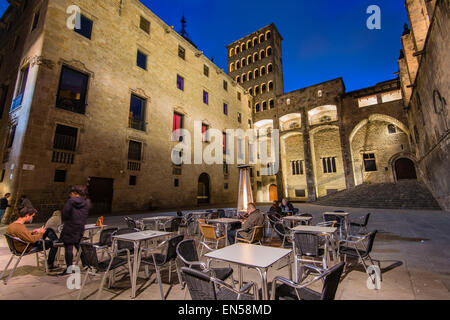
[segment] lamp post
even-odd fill
[[[251,166],[247,166],[243,165],[244,166],[238,166],[240,178],[239,179],[239,187],[238,204],[237,208],[238,214],[246,212],[248,203],[253,203],[253,196],[251,183],[250,176],[250,170]]]

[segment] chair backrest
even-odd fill
[[[319,237],[317,234],[308,232],[303,232],[297,231],[299,232],[295,232],[293,237],[296,254],[300,256],[319,257]]]
[[[118,229],[119,228],[111,227],[113,228],[108,228],[101,231],[99,241],[100,245],[105,246],[110,246],[112,243],[112,236]]]
[[[335,296],[345,264],[346,263],[342,262],[327,270],[327,274],[324,278],[323,287],[321,295],[321,300],[334,300]]]
[[[93,269],[99,269],[99,263],[98,259],[97,252],[93,245],[89,243],[80,243],[82,255],[83,257],[83,265]]]
[[[117,248],[118,250],[125,249],[133,250],[134,248],[134,246],[132,242],[118,240],[117,243]],[[133,228],[124,228],[118,230],[114,233],[111,235],[122,235],[126,234],[135,233],[137,232],[137,230]]]
[[[200,224],[200,230],[204,238],[210,240],[217,240],[217,236],[215,230],[215,226],[206,224]]]
[[[254,242],[261,241],[263,239],[264,233],[264,226],[255,226],[253,229],[252,242],[251,240],[252,244]]]
[[[17,255],[15,256],[20,256],[22,253],[17,250],[14,243],[15,241],[20,243],[27,247],[28,243],[25,242],[18,238],[17,238],[5,233],[5,237],[9,248],[12,254]]]
[[[329,214],[324,214],[323,216],[324,222],[330,222],[334,221],[336,222],[335,226],[339,228],[344,218],[342,216]]]
[[[175,260],[177,256],[177,252],[176,249],[179,243],[184,240],[184,235],[177,235],[179,236],[172,237],[172,238],[168,240],[166,253],[165,256],[165,262],[167,262]]]
[[[219,212],[212,212],[208,214],[208,219],[214,220],[212,219],[218,219],[219,217]]]
[[[285,226],[280,222],[278,222],[274,224],[274,229],[276,233],[279,237],[282,242],[284,239],[287,235]]]
[[[137,224],[136,224],[135,220],[130,217],[126,217],[124,218],[127,224],[128,228],[137,228]]]
[[[372,250],[375,238],[378,231],[379,230],[377,230],[370,232],[368,235],[368,239],[367,246],[366,255],[371,253],[369,252],[373,251]]]
[[[210,276],[207,274],[190,268],[182,267],[181,270],[183,274],[191,296],[192,300],[217,300],[214,282],[212,282]]]
[[[366,227],[368,225],[369,219],[371,215],[371,213],[367,213],[365,216],[363,225],[362,226]]]
[[[273,213],[274,212],[269,212],[267,216],[269,220],[269,221],[272,225],[278,223],[280,220],[279,216]]]
[[[217,211],[219,215],[219,218],[224,218],[226,217],[225,210],[221,209],[218,209]]]
[[[186,261],[197,262],[199,261],[199,257],[198,255],[196,241],[192,239],[187,239],[189,240],[184,240],[179,243],[176,249],[177,255],[182,258]],[[185,268],[186,267],[201,271],[201,267],[197,265],[194,265],[190,267],[188,264],[185,264]]]
[[[183,220],[183,218],[181,217],[176,217],[172,219],[170,225],[170,232],[177,232],[179,230],[179,226],[180,226]]]

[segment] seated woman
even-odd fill
[[[19,218],[10,225],[6,231],[7,234],[17,238],[32,245],[28,247],[30,251],[34,247],[43,250],[43,243],[41,240],[45,241],[45,248],[50,250],[47,262],[49,270],[55,269],[54,262],[57,252],[57,248],[52,245],[54,241],[59,240],[55,232],[51,227],[47,229],[43,227],[34,230],[30,232],[25,226],[25,223],[30,223],[37,212],[35,208],[26,207],[19,211]],[[19,252],[23,252],[27,246],[17,241],[14,244],[15,248]]]
[[[282,210],[280,206],[279,207],[279,202],[276,200],[275,200],[272,205],[269,211],[271,213],[275,213],[280,215],[282,214]]]

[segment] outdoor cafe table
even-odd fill
[[[283,217],[282,220],[285,220],[290,222],[291,226],[296,223],[303,222],[307,222],[309,223],[312,219],[312,217],[298,216],[285,216],[287,217]]]
[[[152,217],[144,218],[141,220],[142,224],[142,228],[144,228],[146,222],[150,222],[154,223],[156,231],[157,229],[158,231],[158,224],[160,221],[164,221],[165,222],[173,219],[175,217],[169,216],[159,216],[155,217]]]
[[[337,231],[337,228],[333,227],[308,226],[301,225],[291,229],[291,232],[300,231],[317,233],[322,235],[326,238],[325,242],[324,255],[325,255],[324,260],[324,268],[327,269],[328,251],[328,243],[331,247],[331,249],[333,256],[333,261],[336,261],[337,258],[335,250],[336,248],[335,243],[331,240],[331,236]],[[294,260],[295,271],[296,269],[295,276],[295,282],[298,283],[298,263],[296,257]]]
[[[224,218],[221,218],[217,219],[209,220],[208,223],[213,224],[224,224],[225,226],[225,243],[227,247],[229,245],[228,240],[228,225],[230,225],[234,223],[242,223],[242,221],[238,219]]]
[[[87,231],[89,235],[88,237],[89,237],[91,243],[93,242],[93,238],[98,231],[102,229],[108,226],[106,225],[98,226],[95,224],[89,224],[85,225],[85,231]]]
[[[269,267],[273,266],[276,262],[288,256],[289,276],[292,280],[292,270],[290,260],[290,255],[292,250],[264,246],[238,243],[206,254],[205,255],[208,259],[208,268],[212,259],[237,264],[239,269],[239,284],[242,289],[243,280],[242,267],[255,268],[260,274],[262,282],[262,300],[268,300],[267,272]]]
[[[142,232],[120,235],[113,236],[113,239],[116,240],[131,242],[134,244],[134,255],[133,268],[131,277],[132,281],[132,288],[131,297],[133,300],[136,296],[136,287],[137,277],[139,270],[138,260],[140,253],[140,247],[141,242],[144,242],[148,240],[154,240],[154,239],[166,236],[170,234],[169,232],[151,231],[142,231]]]
[[[340,230],[340,238],[343,239],[342,228],[342,227],[344,227],[345,233],[347,236],[349,233],[349,223],[348,218],[350,214],[351,213],[345,212],[324,212],[323,215],[331,215],[338,216],[342,217],[344,221],[343,225],[341,223]]]

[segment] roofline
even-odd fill
[[[282,40],[284,40],[281,34],[274,23],[273,22],[269,24],[241,38],[227,45],[226,48],[228,48],[235,45],[236,43],[247,37],[252,35],[253,34],[261,31],[261,30],[266,28],[272,26],[276,32],[277,32],[281,39]]]
[[[276,97],[280,97],[286,95],[292,94],[309,88],[314,87],[325,84],[331,82],[339,81],[342,82],[345,91],[345,84],[342,77],[338,77],[338,78],[333,79],[322,82],[298,89],[288,92],[285,93],[278,96]]]

